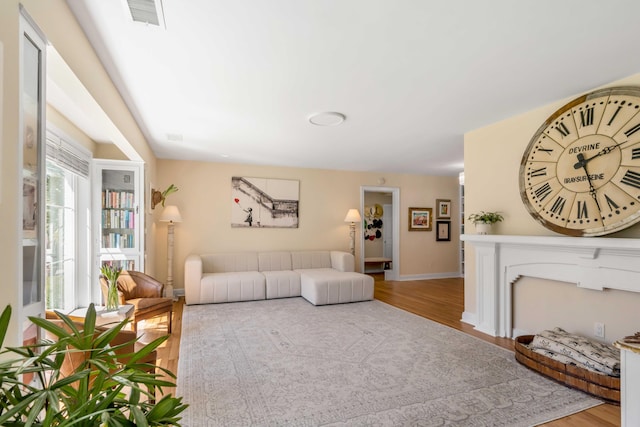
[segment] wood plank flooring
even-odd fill
[[[383,281],[383,274],[372,274],[375,279],[375,298],[379,300],[421,316],[464,332],[513,351],[513,340],[492,337],[476,331],[471,326],[460,321],[464,308],[464,282],[461,278],[408,281],[399,282]],[[608,404],[603,404],[585,411],[545,424],[548,427],[616,427],[621,425],[620,407]],[[177,373],[183,305],[182,299],[174,303],[173,332],[169,338],[158,351],[158,365]],[[166,334],[167,318],[163,316],[140,323],[139,329],[143,342],[148,342],[160,335]],[[165,393],[175,393],[175,389],[166,389]]]

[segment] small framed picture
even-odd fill
[[[409,208],[409,231],[432,231],[432,208]]]
[[[448,221],[437,221],[436,224],[436,241],[449,241],[451,240],[450,235],[450,224],[452,224]]]
[[[451,200],[437,199],[436,202],[436,219],[451,219]]]

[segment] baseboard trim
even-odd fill
[[[445,272],[443,273],[424,274],[416,275],[406,275],[400,276],[395,280],[400,281],[424,280],[434,279],[455,278],[460,278],[460,272]]]
[[[477,315],[474,313],[466,312],[466,311],[462,313],[462,316],[461,321],[475,327],[477,324]]]
[[[514,328],[512,332],[512,337],[516,337],[524,335],[535,335],[527,331],[520,329]]]

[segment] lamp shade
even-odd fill
[[[174,205],[166,205],[161,215],[160,220],[162,222],[170,222],[177,223],[182,222],[182,220],[178,207]]]
[[[356,209],[349,209],[349,210],[344,220],[346,222],[359,222],[361,221],[361,217],[358,210]]]

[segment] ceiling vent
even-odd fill
[[[162,4],[162,0],[126,0],[133,21],[146,24],[165,27]]]

